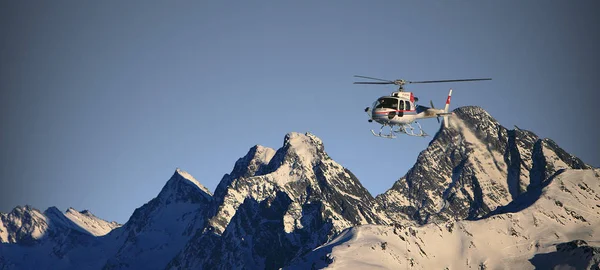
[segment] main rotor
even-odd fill
[[[391,84],[399,86],[398,91],[403,93],[405,84],[428,83],[438,83],[455,82],[476,81],[491,80],[491,78],[464,79],[448,80],[421,81],[408,81],[403,79],[393,80],[388,80],[370,77],[364,76],[355,75],[354,77],[375,80],[379,82],[354,82],[354,84],[377,84],[382,85]]]

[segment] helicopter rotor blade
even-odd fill
[[[382,79],[370,77],[357,75],[354,75],[354,77],[363,78],[369,79],[382,81],[387,82],[393,83],[393,81]]]
[[[478,81],[491,80],[491,78],[479,78],[477,79],[465,79],[449,80],[445,80],[427,81],[407,81],[407,83],[412,83],[410,84],[417,83],[439,83],[450,82],[454,82],[473,81]]]
[[[395,84],[392,82],[354,82],[354,84]]]

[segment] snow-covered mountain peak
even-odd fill
[[[487,111],[482,108],[478,106],[462,106],[464,107],[459,107],[454,110],[453,111],[454,116],[462,120],[467,123],[470,127],[475,128],[479,128],[483,126],[488,126],[497,127],[499,124],[497,120],[490,115]],[[490,131],[488,130],[480,130],[483,132]]]
[[[301,166],[303,165],[308,168],[313,168],[319,160],[328,159],[328,157],[324,150],[324,147],[321,139],[310,133],[303,134],[295,132],[291,132],[285,135],[283,147],[278,150],[275,156],[269,165],[273,171],[278,168],[284,163],[288,163],[293,167]]]
[[[42,214],[41,213],[41,211],[35,208],[30,205],[18,205],[10,211],[7,215],[22,216],[25,214],[36,213]]]
[[[254,145],[248,152],[245,156],[237,160],[234,167],[232,171],[229,175],[235,178],[240,177],[249,177],[261,172],[265,167],[272,159],[276,152],[274,149],[260,145]]]
[[[287,133],[284,139],[284,147],[288,144],[295,145],[297,146],[301,144],[310,144],[322,146],[323,144],[322,140],[313,134],[309,132],[304,133],[304,134],[296,132],[290,132],[288,133]]]
[[[70,208],[64,213],[57,208],[53,206],[43,212],[50,229],[56,232],[62,232],[71,230],[75,230],[85,234],[98,235],[102,235],[107,233],[112,229],[108,223],[108,222],[102,220],[95,217],[93,217],[99,221],[103,221],[103,225],[107,228],[105,233],[98,232],[93,228],[85,224],[80,220],[87,220],[91,218],[84,216],[74,209]],[[89,231],[90,227],[93,230]]]
[[[246,178],[251,177],[257,174],[262,174],[262,172],[266,170],[267,166],[272,159],[276,152],[274,149],[260,145],[256,145],[251,148],[245,156],[237,160],[232,170],[229,174],[225,174],[216,189],[214,195],[215,199],[218,201],[222,200],[225,191],[231,184],[234,179]]]
[[[454,114],[464,119],[468,118],[481,119],[486,119],[487,121],[491,121],[496,122],[496,121],[486,110],[481,107],[477,106],[463,106],[457,108],[453,110]]]
[[[268,163],[275,153],[276,152],[274,149],[260,145],[256,145],[251,149],[254,149],[254,155],[256,159],[261,161],[264,163]]]
[[[169,261],[205,224],[205,218],[208,213],[212,213],[215,200],[209,191],[187,172],[177,168],[158,195],[158,196],[136,209],[128,221],[122,226],[113,230],[107,237],[113,241],[113,252],[98,269],[146,269],[163,268]]]
[[[192,176],[188,173],[178,168],[177,168],[173,175],[163,188],[157,198],[166,203],[167,204],[174,202],[184,201],[188,202],[209,201],[213,200],[211,192]]]
[[[463,138],[473,137],[486,143],[494,146],[498,146],[498,136],[502,135],[506,136],[506,130],[486,111],[482,108],[477,106],[465,106],[454,109],[453,112],[453,116],[449,117],[449,128],[440,128],[440,130],[432,142],[440,136],[445,136],[456,137],[456,135],[462,135]]]
[[[62,215],[62,211],[60,211],[57,207],[53,206],[52,206],[48,208],[44,211],[45,216],[46,215]]]
[[[65,211],[65,215],[81,215],[89,217],[96,217],[92,212],[86,209],[81,211],[79,211],[71,207],[70,207]]]
[[[255,156],[252,150],[243,158],[239,160],[231,174],[226,175],[215,192],[216,201],[219,206],[215,217],[210,220],[210,224],[217,234],[223,233],[231,220],[245,200],[258,202],[278,200],[282,198],[287,198],[291,200],[285,210],[284,215],[286,233],[291,233],[297,230],[301,230],[306,226],[307,215],[319,215],[323,221],[330,222],[335,231],[357,224],[373,223],[388,223],[387,217],[381,213],[377,213],[373,198],[350,171],[334,161],[326,154],[322,140],[311,133],[300,133],[292,132],[285,135],[283,146],[277,150],[267,166],[259,170],[252,170],[253,174],[248,174],[239,168],[243,164],[248,166],[250,157]],[[307,211],[308,207],[322,208],[324,213],[319,213],[315,210]]]
[[[316,136],[308,132],[304,134],[299,133],[295,132],[291,132],[285,135],[284,141],[284,145],[283,147],[294,151],[303,156],[314,156],[320,152],[324,152],[323,144],[322,140]]]
[[[188,181],[195,186],[201,190],[209,195],[212,195],[212,193],[190,174],[187,172],[179,168],[177,168],[175,173],[182,177],[183,179]]]

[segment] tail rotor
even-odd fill
[[[450,89],[449,92],[446,102],[444,110],[444,124],[445,128],[448,128],[448,112],[449,106],[451,101],[452,89]]]

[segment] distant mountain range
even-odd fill
[[[566,152],[550,139],[541,139],[531,132],[517,128],[510,130],[502,126],[481,108],[469,106],[455,109],[448,128],[441,128],[424,151],[420,153],[414,166],[385,193],[373,197],[352,173],[329,157],[321,140],[312,134],[288,133],[282,147],[277,150],[257,145],[236,162],[232,172],[225,175],[213,194],[186,172],[177,169],[157,197],[137,209],[124,225],[105,221],[86,211],[79,212],[70,208],[64,213],[53,207],[43,212],[29,206],[17,207],[7,214],[0,214],[0,269],[304,269],[311,268],[468,269],[549,269],[559,266],[589,269],[600,269],[600,171]]]

